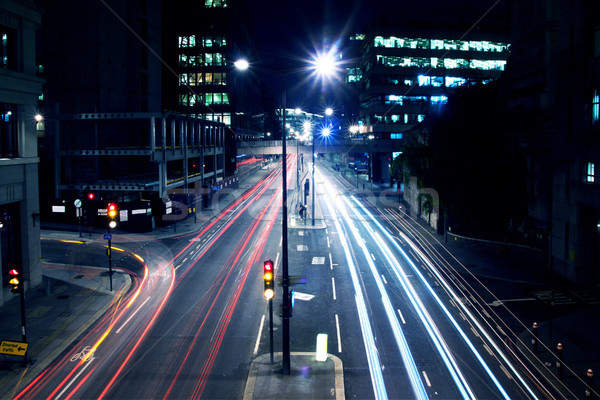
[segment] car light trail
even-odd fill
[[[400,324],[381,278],[373,261],[372,256],[360,235],[358,230],[354,224],[351,217],[348,213],[346,207],[340,207],[341,214],[353,235],[363,252],[364,257],[368,264],[379,290],[383,304],[399,350],[402,356],[402,361],[406,368],[415,397],[419,399],[429,399],[422,380]],[[351,205],[348,199],[344,198],[348,206]]]
[[[389,240],[400,253],[413,270],[457,331],[465,343],[470,349],[499,391],[506,400],[511,398],[506,392],[479,352],[467,336],[455,319],[417,267],[402,248],[374,217],[357,199],[352,196],[352,199]],[[418,248],[407,236],[400,232],[403,239],[419,257],[422,260],[428,265],[430,270],[435,274],[437,278],[444,286],[455,302],[478,328],[515,375],[533,398],[538,398],[521,375],[487,332],[479,322],[460,300],[459,296],[456,293],[434,267],[424,254]]]
[[[365,349],[374,393],[376,399],[387,399],[388,397],[383,377],[381,364],[377,350],[375,341],[368,317],[365,301],[363,297],[358,276],[357,269],[350,251],[349,244],[345,236],[340,233],[339,237],[347,262],[352,282],[355,292],[355,300]],[[341,225],[337,216],[337,211],[332,205],[328,197],[323,197],[328,208],[338,232],[343,232]]]

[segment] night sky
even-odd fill
[[[308,58],[318,49],[328,48],[336,44],[341,45],[348,36],[363,31],[364,26],[381,12],[381,8],[386,8],[393,4],[398,4],[398,0],[371,1],[323,0],[286,1],[276,2],[268,0],[254,0],[247,5],[251,17],[261,53],[261,62],[280,68],[293,69],[305,66]],[[309,111],[319,112],[325,103],[330,106],[331,91],[335,89],[335,84],[321,85],[317,82],[306,82],[309,73],[295,73],[288,76],[287,87],[288,108],[299,106]],[[270,77],[265,73],[265,80],[279,101],[279,95],[281,91],[281,79]],[[377,3],[377,10],[372,6]]]

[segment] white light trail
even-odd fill
[[[374,399],[388,399],[387,392],[382,372],[382,368],[375,342],[374,336],[372,331],[368,317],[367,308],[363,297],[357,272],[349,246],[348,241],[344,235],[340,234],[338,236],[346,257],[351,278],[355,292],[355,300],[365,349],[374,393]],[[324,200],[332,216],[337,231],[341,232],[341,225],[336,215],[337,212],[329,200],[329,198],[324,196]]]
[[[470,349],[497,388],[505,399],[510,399],[510,397],[500,383],[483,358],[471,341],[428,282],[418,268],[401,247],[374,217],[356,198],[352,197],[353,200],[379,229],[385,235],[408,263],[444,313],[455,328],[465,343]],[[500,348],[475,317],[460,300],[457,294],[415,244],[405,235],[401,232],[399,232],[403,239],[418,256],[418,257],[429,266],[429,270],[433,272],[440,283],[443,284],[455,302],[469,318],[469,320],[477,326],[479,330],[486,338],[492,347],[496,350],[496,354],[500,356],[533,398],[538,398],[528,384]]]

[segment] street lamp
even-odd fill
[[[306,68],[289,69],[278,69],[270,67],[270,69],[281,73],[282,81],[282,128],[283,133],[282,142],[282,293],[282,371],[284,375],[290,375],[290,328],[291,304],[289,291],[288,248],[288,232],[287,189],[287,169],[286,158],[287,154],[286,143],[286,77],[288,73],[306,71]],[[318,54],[313,60],[312,68],[320,77],[327,77],[334,73],[336,64],[334,60],[331,52]],[[234,63],[235,67],[241,70],[249,68],[249,64],[240,60]],[[313,178],[314,176],[314,153],[313,155]]]

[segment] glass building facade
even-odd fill
[[[440,108],[448,101],[448,97],[455,88],[478,83],[487,83],[498,78],[505,68],[509,52],[509,45],[506,41],[496,40],[465,40],[452,38],[460,36],[461,32],[433,32],[429,35],[402,35],[398,33],[391,33],[393,29],[386,28],[386,32],[376,28],[364,36],[362,42],[362,64],[359,72],[354,70],[347,75],[347,80],[355,80],[359,75],[362,86],[360,98],[360,118],[364,127],[360,135],[377,139],[400,139],[404,137],[403,133],[423,121],[428,113]]]

